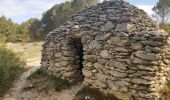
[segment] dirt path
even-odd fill
[[[40,68],[40,59],[38,58],[35,58],[27,60],[27,67],[30,68],[29,70],[21,75],[20,79],[17,80],[14,85],[14,89],[13,87],[10,92],[2,99],[5,100],[72,100],[77,92],[79,90],[84,86],[81,83],[77,85],[72,87],[69,89],[64,90],[60,92],[50,91],[49,90],[47,94],[45,91],[23,91],[24,88],[29,86],[28,81],[27,83],[27,78],[39,68]]]
[[[26,67],[30,69],[28,71],[23,73],[19,79],[14,83],[14,86],[4,98],[3,100],[23,100],[22,97],[21,93],[22,91],[21,90],[26,86],[26,82],[27,78],[39,68],[40,68],[40,59],[36,58],[36,61],[35,58],[33,59],[29,62],[27,62],[27,66]]]
[[[15,51],[13,52],[21,53],[24,59],[26,59],[27,64],[26,68],[29,68],[29,70],[21,75],[21,77],[14,83],[14,87],[7,93],[3,99],[0,98],[0,100],[68,100],[72,100],[74,96],[77,92],[79,90],[84,86],[81,84],[71,87],[70,89],[64,90],[60,92],[56,92],[52,90],[49,90],[48,93],[45,91],[37,91],[38,89],[33,90],[23,91],[23,89],[30,86],[29,82],[28,82],[27,78],[39,68],[40,68],[41,51],[43,42],[36,42],[34,43],[24,43],[26,44],[20,43],[8,43],[7,46],[11,49]]]

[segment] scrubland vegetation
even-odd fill
[[[18,55],[14,53],[10,50],[6,48],[5,43],[3,41],[5,40],[0,40],[0,96],[1,96],[5,93],[6,93],[8,89],[12,87],[14,81],[25,71],[24,66],[25,66],[25,62],[20,59],[19,55]]]

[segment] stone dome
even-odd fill
[[[168,36],[166,32],[160,31],[158,26],[156,22],[151,19],[144,11],[137,8],[122,0],[113,0],[109,1],[105,1],[94,6],[89,7],[82,11],[71,17],[72,18],[60,27],[54,30],[47,35],[46,41],[43,46],[42,55],[42,59],[41,63],[43,69],[49,73],[54,75],[57,77],[73,82],[77,81],[83,78],[84,82],[83,83],[93,88],[97,88],[105,93],[110,93],[116,96],[121,99],[126,100],[154,100],[160,97],[159,91],[162,87],[166,81],[169,69],[168,65],[169,63],[170,53],[168,49],[169,45],[167,41]]]

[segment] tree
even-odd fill
[[[27,41],[28,39],[28,34],[24,33],[22,27],[21,29],[20,25],[13,22],[12,21],[11,19],[7,19],[5,16],[1,16],[0,19],[0,36],[4,38],[6,38],[4,39],[8,42],[16,42]]]
[[[40,35],[40,31],[39,30],[41,26],[40,21],[39,20],[35,18],[32,18],[28,20],[27,21],[22,23],[21,26],[21,28],[25,31],[22,33],[26,33],[29,34],[30,39],[33,40],[38,40],[43,37]]]
[[[170,0],[159,0],[155,6],[154,6],[152,10],[154,11],[158,19],[160,19],[161,23],[165,23],[168,19],[168,17],[170,13]]]
[[[45,32],[46,34],[51,31],[57,27],[58,27],[63,24],[68,20],[69,20],[71,16],[78,12],[82,10],[86,7],[88,7],[92,5],[94,5],[99,1],[97,0],[72,0],[69,2],[67,2],[59,4],[54,5],[53,7],[44,13],[43,12],[43,16],[41,20],[42,25],[40,26],[42,26],[44,30],[44,34]]]

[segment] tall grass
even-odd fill
[[[15,79],[17,79],[17,76],[18,78],[20,74],[21,76],[21,73],[25,70],[24,68],[25,64],[24,61],[22,61],[18,55],[14,53],[10,50],[5,47],[4,43],[0,40],[0,96],[3,96],[10,87],[12,87],[12,85]]]

